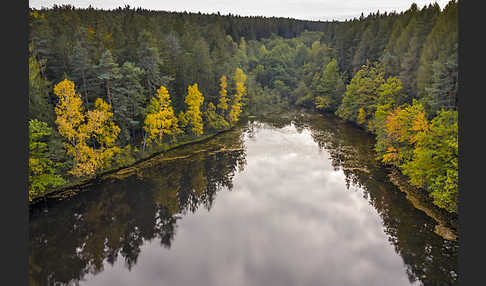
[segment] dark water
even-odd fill
[[[368,285],[372,286],[427,285],[457,285],[457,242],[446,241],[433,232],[436,223],[422,212],[414,208],[397,188],[390,184],[384,170],[374,160],[373,139],[362,131],[332,118],[310,115],[303,119],[249,122],[242,127],[207,142],[171,152],[111,177],[72,199],[48,204],[32,209],[30,227],[30,279],[32,285],[215,285]]]

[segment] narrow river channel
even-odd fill
[[[363,131],[334,118],[321,115],[309,115],[304,118],[291,120],[252,120],[238,128],[202,143],[174,150],[112,175],[77,196],[62,201],[42,203],[31,210],[29,229],[29,268],[32,285],[196,285],[226,286],[253,285],[333,285],[344,286],[457,285],[457,242],[445,240],[434,232],[435,221],[413,206],[399,189],[390,183],[385,169],[375,159],[372,137]]]

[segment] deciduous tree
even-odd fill
[[[54,86],[54,92],[58,99],[58,103],[55,109],[57,116],[56,122],[60,135],[66,139],[65,145],[68,155],[73,157],[74,165],[70,173],[77,177],[88,176],[93,176],[98,170],[109,167],[111,163],[111,158],[120,151],[119,147],[115,146],[115,142],[121,129],[114,124],[112,117],[111,106],[99,98],[95,102],[95,109],[85,113],[82,107],[81,95],[76,93],[74,87],[74,83],[66,79]]]
[[[202,114],[200,108],[204,101],[204,97],[202,93],[198,89],[198,84],[194,83],[193,85],[189,86],[187,90],[187,95],[185,99],[185,102],[187,106],[187,110],[184,115],[184,123],[188,125],[194,135],[199,136],[203,134],[203,127]]]
[[[236,68],[233,78],[235,82],[235,93],[233,97],[231,108],[229,114],[229,122],[231,126],[238,122],[240,113],[242,112],[242,99],[246,94],[246,88],[245,86],[246,76],[240,68]]]
[[[55,164],[49,157],[49,146],[45,140],[51,135],[52,130],[45,121],[44,122],[34,119],[29,121],[29,170],[28,174],[29,184],[28,196],[30,201],[35,197],[41,195],[50,187],[52,188],[64,184],[65,180],[58,174],[56,174]]]
[[[155,142],[161,145],[164,135],[174,136],[180,132],[178,125],[178,120],[171,105],[170,95],[167,89],[162,85],[157,91],[156,96],[152,97],[151,101],[147,108],[148,113],[145,118],[144,124],[144,129],[147,135],[144,141],[144,146],[146,145],[145,141],[151,143]]]

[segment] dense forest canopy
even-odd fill
[[[436,205],[457,214],[457,167],[458,43],[457,20],[458,2],[452,0],[442,10],[436,2],[421,8],[414,4],[404,12],[376,13],[341,22],[307,21],[287,18],[245,17],[230,15],[153,11],[125,6],[113,10],[81,9],[66,5],[29,11],[29,112],[31,141],[30,172],[31,196],[39,195],[47,188],[62,184],[72,176],[78,177],[89,176],[115,165],[133,161],[133,154],[151,145],[169,144],[226,129],[237,123],[240,116],[261,114],[298,106],[334,114],[377,135],[376,151],[378,159],[401,170],[410,177],[410,182],[430,193]],[[40,151],[36,146],[40,143],[46,143]],[[70,172],[64,179],[59,176]]]

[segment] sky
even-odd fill
[[[111,9],[128,5],[134,8],[140,7],[152,10],[162,10],[167,11],[213,13],[219,12],[224,15],[229,13],[244,16],[288,17],[297,19],[316,20],[321,20],[325,21],[336,20],[340,21],[357,17],[362,13],[366,16],[377,11],[383,12],[402,11],[408,9],[414,1],[420,8],[430,3],[437,2],[442,9],[450,0],[368,0],[366,1],[358,0],[247,0],[243,1],[225,0],[117,0],[29,0],[29,7],[38,9],[42,7],[50,8],[55,4],[60,5],[65,4],[69,4],[79,8],[85,8],[90,5],[95,8],[104,9]]]

